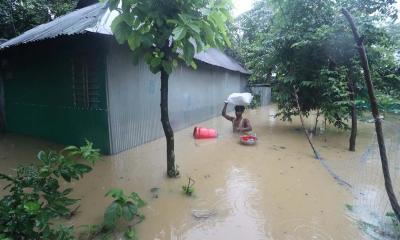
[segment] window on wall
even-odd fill
[[[73,91],[73,101],[74,107],[78,108],[87,109],[94,109],[99,107],[100,100],[99,85],[98,81],[96,77],[96,65],[94,60],[90,61],[89,57],[81,55],[73,59],[72,69],[73,75],[72,89]]]

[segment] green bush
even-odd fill
[[[0,201],[0,239],[55,239],[66,240],[73,239],[73,228],[61,226],[55,229],[50,222],[56,218],[70,216],[72,212],[70,207],[79,201],[69,197],[73,188],[61,189],[59,181],[63,179],[68,182],[82,178],[84,174],[89,172],[93,169],[80,161],[84,160],[93,164],[93,163],[100,159],[100,154],[98,149],[93,149],[93,144],[88,141],[84,147],[78,147],[72,146],[65,148],[59,152],[49,151],[50,152],[40,151],[37,156],[40,163],[36,165],[21,166],[16,169],[15,177],[0,173],[0,179],[4,180],[9,183],[5,187],[9,192]]]
[[[261,107],[261,95],[259,94],[255,94],[254,93],[253,98],[249,106],[251,109],[255,109],[256,108]]]
[[[138,219],[138,223],[144,220],[145,217],[139,212],[139,208],[144,207],[145,203],[139,196],[136,192],[132,192],[129,196],[124,194],[123,190],[119,189],[110,189],[106,194],[106,196],[111,196],[114,200],[107,208],[104,215],[104,229],[106,233],[114,230],[117,224],[120,220],[124,220],[128,222]],[[127,239],[136,239],[136,232],[134,228],[130,227],[124,232],[124,237]]]

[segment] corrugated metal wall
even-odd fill
[[[271,87],[267,86],[250,86],[250,89],[253,94],[259,94],[261,97],[261,106],[263,106],[268,105],[271,101]]]
[[[160,119],[160,76],[152,74],[145,63],[141,62],[135,67],[131,62],[129,49],[111,43],[107,59],[108,71],[108,92],[111,145],[112,153],[116,153],[164,136]],[[238,72],[234,72],[204,64],[200,64],[196,71],[184,66],[179,66],[170,77],[169,92],[169,109],[171,125],[175,131],[218,115],[222,111],[223,102],[230,93],[243,90],[245,78],[241,77]]]
[[[4,80],[5,100],[6,131],[30,135],[63,144],[72,145],[82,145],[87,139],[93,142],[96,148],[100,148],[106,154],[110,152],[109,140],[107,102],[105,80],[105,57],[102,51],[97,50],[103,48],[99,38],[77,36],[49,40],[27,45],[22,45],[5,53],[5,57],[9,60],[8,77]],[[82,107],[75,104],[74,74],[73,61],[86,55],[89,61],[94,68],[93,73],[90,78],[96,82],[90,87],[95,87],[96,105],[92,107]],[[87,89],[90,93],[94,89]]]

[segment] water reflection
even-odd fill
[[[75,184],[74,197],[82,199],[79,213],[65,224],[76,226],[101,223],[105,207],[110,203],[111,199],[103,197],[106,191],[114,187],[122,188],[127,193],[135,191],[146,200],[147,206],[141,209],[147,219],[136,227],[140,240],[199,239],[227,239],[231,240],[256,239],[369,239],[360,232],[356,223],[346,215],[345,204],[354,202],[352,193],[339,186],[328,172],[314,159],[303,133],[299,130],[300,124],[295,118],[292,124],[270,117],[276,113],[274,106],[244,112],[250,120],[259,140],[255,146],[240,146],[238,137],[232,133],[231,123],[220,117],[195,125],[218,129],[219,138],[211,140],[194,140],[192,134],[194,126],[177,132],[175,136],[176,159],[182,174],[181,179],[166,179],[165,174],[166,165],[165,152],[165,139],[160,139],[114,156],[106,157],[94,167],[94,171]],[[34,162],[34,157],[39,149],[54,148],[51,144],[16,135],[0,136],[0,167],[3,171],[20,163]],[[358,167],[347,164],[350,157],[361,155],[360,151],[352,154],[347,151],[347,133],[328,131],[325,140],[321,137],[315,137],[313,141],[335,171],[342,176],[350,177]],[[196,180],[194,197],[183,196],[181,189],[189,176]],[[364,150],[370,142],[370,135],[363,134],[361,126],[358,146]],[[213,215],[207,218],[197,218],[192,215],[192,210],[215,211]],[[161,189],[156,198],[151,194],[150,189],[156,187]]]
[[[213,218],[207,219],[206,221],[200,220],[184,232],[179,239],[189,239],[193,240],[214,239],[270,239],[266,236],[265,227],[265,220],[263,214],[259,212],[261,201],[260,193],[259,192],[256,181],[252,180],[250,174],[245,170],[232,167],[229,171],[226,181],[226,190],[222,192],[221,196],[223,201],[218,204],[217,208],[220,214],[228,211],[228,215],[223,214]]]

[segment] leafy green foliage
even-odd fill
[[[188,196],[192,196],[192,194],[193,194],[195,190],[194,187],[190,186],[188,186],[184,185],[183,187],[182,185],[182,189],[185,195],[186,194]]]
[[[400,114],[400,100],[395,98],[390,95],[379,93],[376,96],[380,113],[385,114],[385,113]],[[368,102],[362,99],[356,102],[358,107],[357,108],[364,110],[369,110],[370,106]]]
[[[130,227],[131,228],[127,228],[129,229],[125,231],[124,235],[125,239],[127,239],[136,240],[137,238],[136,232],[134,228]]]
[[[217,47],[221,48],[226,44],[230,44],[225,23],[230,17],[229,12],[230,0],[167,0],[163,1],[153,0],[122,0],[120,5],[118,5],[119,1],[110,1],[109,9],[118,11],[121,14],[115,18],[112,23],[112,30],[117,40],[120,44],[127,43],[133,54],[133,62],[137,63],[142,55],[153,73],[164,71],[170,74],[177,64],[178,60],[182,60],[194,68],[196,68],[196,64],[193,59],[195,53],[203,51],[206,47]]]
[[[261,106],[261,95],[259,94],[254,94],[253,97],[252,101],[249,106],[252,110],[253,109],[257,108]]]
[[[106,196],[112,197],[114,200],[107,208],[104,215],[104,225],[107,230],[111,230],[115,229],[117,222],[122,219],[129,222],[135,219],[133,218],[138,218],[140,222],[144,220],[144,215],[141,214],[138,209],[144,206],[145,202],[141,199],[137,193],[133,192],[129,195],[124,194],[123,190],[119,189],[110,189],[106,194]],[[127,235],[132,236],[132,232]]]
[[[21,1],[13,0],[4,0],[0,2],[0,38],[4,38],[9,39],[15,37],[28,30],[36,26],[50,21],[56,17],[63,15],[72,10],[76,7],[77,0],[25,0]]]
[[[72,192],[72,188],[60,189],[60,180],[62,179],[68,182],[82,178],[84,174],[89,172],[93,169],[81,161],[96,162],[100,157],[99,150],[92,148],[92,144],[88,142],[82,148],[74,147],[67,147],[60,152],[48,151],[50,152],[40,151],[37,156],[40,163],[36,165],[21,166],[17,168],[15,176],[11,176],[0,173],[0,179],[9,183],[5,188],[10,192],[0,200],[0,234],[6,238],[17,239],[72,239],[73,227],[65,227],[53,228],[50,222],[56,218],[71,215],[70,207],[79,201],[76,199],[71,199],[68,195]]]
[[[253,8],[236,19],[231,30],[235,52],[252,72],[251,81],[260,82],[271,82],[273,73],[277,76],[273,86],[279,109],[279,116],[284,120],[291,120],[291,117],[298,114],[293,94],[293,87],[297,88],[303,116],[308,116],[311,111],[319,111],[331,123],[340,128],[347,128],[347,119],[349,114],[350,100],[349,82],[354,82],[357,107],[364,107],[360,103],[368,101],[358,54],[351,31],[340,12],[342,7],[346,7],[355,16],[366,47],[375,86],[382,95],[388,95],[394,99],[399,99],[400,75],[398,63],[393,53],[398,49],[399,35],[395,30],[388,31],[389,28],[381,24],[389,18],[397,18],[397,12],[392,1],[350,0],[329,1],[317,0],[270,0],[268,1],[256,1]],[[396,106],[395,101],[391,101],[390,110]]]

